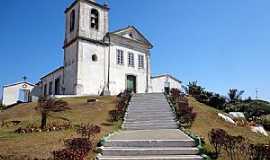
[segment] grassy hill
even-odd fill
[[[75,130],[69,129],[71,130],[44,133],[22,134],[17,134],[13,131],[19,127],[25,127],[30,124],[39,125],[40,121],[39,113],[35,109],[36,103],[31,103],[29,104],[22,104],[6,110],[0,114],[0,125],[2,121],[21,121],[21,123],[17,126],[4,127],[0,128],[0,154],[9,155],[28,155],[34,158],[47,158],[52,156],[51,151],[58,150],[64,147],[63,140],[77,136]],[[119,124],[113,124],[108,121],[109,116],[108,112],[115,108],[116,97],[96,97],[99,101],[93,104],[85,103],[89,97],[81,97],[79,98],[68,98],[64,99],[72,109],[63,113],[54,113],[53,117],[49,117],[48,123],[62,121],[54,117],[61,116],[70,120],[74,126],[83,123],[90,123],[98,125],[102,128],[102,131],[98,138],[119,128]],[[270,141],[270,139],[264,136],[251,132],[248,127],[237,127],[223,121],[216,115],[219,111],[204,104],[200,103],[193,98],[189,98],[189,102],[197,113],[197,116],[191,128],[192,132],[202,137],[206,140],[207,148],[211,149],[208,140],[208,132],[213,128],[221,128],[233,135],[241,135],[246,138],[255,143],[266,143]],[[90,153],[89,159],[94,159],[94,153]]]
[[[32,103],[28,104],[21,104],[9,109],[5,110],[4,112],[0,112],[0,125],[2,121],[22,121],[19,125],[15,126],[5,127],[0,128],[0,155],[28,155],[34,158],[47,158],[52,156],[51,152],[55,150],[59,150],[64,146],[63,141],[64,139],[68,139],[76,136],[76,131],[71,129],[69,130],[52,132],[44,133],[20,134],[13,133],[15,132],[13,131],[19,127],[25,127],[30,124],[39,125],[40,121],[39,113],[35,109],[36,103]],[[93,104],[87,103],[87,97],[81,97],[79,98],[69,98],[63,99],[68,102],[69,106],[73,110],[66,111],[62,113],[52,113],[53,117],[49,117],[48,123],[62,121],[58,118],[54,118],[60,116],[69,119],[73,125],[78,125],[82,123],[87,123],[99,125],[101,128],[101,133],[97,136],[102,138],[102,136],[111,132],[119,127],[119,124],[113,124],[108,121],[109,116],[108,112],[115,108],[116,97],[96,97],[99,101]],[[89,157],[91,160],[94,156],[94,153],[90,153]]]
[[[212,149],[210,146],[208,139],[208,134],[211,130],[213,128],[220,128],[225,130],[230,134],[235,136],[240,135],[250,140],[251,142],[256,143],[266,143],[270,142],[270,138],[253,132],[247,127],[243,127],[235,126],[231,124],[226,122],[218,117],[217,114],[222,112],[214,108],[201,103],[197,101],[193,98],[189,97],[189,102],[194,109],[197,113],[197,116],[191,128],[191,131],[197,135],[198,135],[204,138],[206,142],[206,147],[211,150]]]

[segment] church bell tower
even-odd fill
[[[65,29],[64,54],[64,94],[69,95],[96,94],[100,93],[94,93],[90,88],[94,88],[93,90],[100,90],[102,88],[102,84],[98,84],[100,83],[104,83],[104,69],[100,69],[100,72],[92,72],[96,69],[104,67],[106,63],[101,61],[105,59],[106,48],[103,41],[104,37],[109,31],[109,16],[108,18],[109,9],[107,4],[102,5],[96,2],[96,0],[75,0],[65,11],[66,18]],[[88,85],[92,85],[95,83],[99,83],[91,87]],[[99,88],[95,88],[97,86]]]

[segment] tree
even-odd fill
[[[241,100],[241,96],[243,95],[244,91],[244,90],[239,91],[236,89],[230,89],[228,93],[228,99],[229,103],[234,103]]]
[[[41,129],[42,129],[46,128],[47,120],[47,118],[50,112],[62,112],[70,109],[71,108],[67,107],[68,103],[63,100],[52,98],[40,97],[42,98],[39,98],[38,104],[36,108],[40,113],[41,115]]]
[[[192,81],[194,82],[189,82],[188,86],[187,84],[188,88],[188,94],[192,95],[193,96],[197,96],[201,94],[202,94],[202,93],[204,90],[204,88],[203,88],[197,84],[197,81]]]

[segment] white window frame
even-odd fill
[[[134,53],[130,52],[128,52],[128,66],[130,67],[134,67],[135,66],[134,61]]]
[[[144,64],[145,66],[144,61],[144,56],[142,55],[138,55],[138,68],[140,69],[144,69]]]
[[[116,52],[116,63],[119,65],[124,65],[124,51],[120,49],[117,49]]]

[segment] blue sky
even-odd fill
[[[270,12],[269,8],[270,4],[270,0],[225,0],[221,1],[211,0],[108,0],[110,8],[110,30],[112,31],[130,25],[136,26],[154,45],[152,52],[152,70],[153,74],[165,73],[170,73],[186,83],[196,80],[203,86],[209,90],[225,94],[229,88],[237,88],[246,91],[245,96],[250,96],[255,97],[255,90],[258,88],[260,98],[270,100],[270,53]],[[26,75],[31,82],[37,82],[41,76],[63,64],[63,52],[62,48],[64,37],[64,9],[74,0],[48,0],[44,1],[30,0],[25,1],[17,0],[9,0],[1,3],[0,8],[0,52],[1,56],[0,71],[0,86],[22,80],[22,76]],[[104,0],[99,1],[103,4]]]

